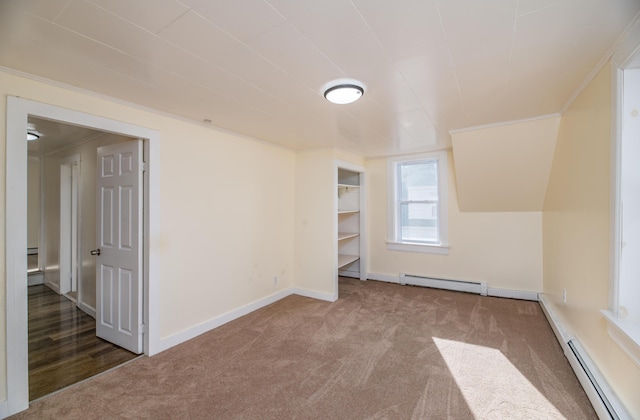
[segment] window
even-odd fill
[[[640,262],[637,257],[640,247],[640,199],[638,195],[638,185],[640,185],[640,171],[637,162],[640,157],[640,146],[637,140],[640,135],[640,121],[637,110],[640,106],[640,99],[637,94],[640,84],[640,55],[638,55],[627,68],[616,68],[614,63],[613,75],[616,88],[613,104],[616,117],[614,121],[614,160],[612,166],[612,175],[615,186],[612,210],[612,258],[611,271],[612,287],[610,293],[609,309],[603,312],[608,322],[608,331],[610,336],[635,363],[640,367],[640,307],[639,303],[640,291]]]
[[[388,168],[389,208],[389,230],[388,249],[393,250],[448,254],[447,232],[447,152],[438,152],[407,157],[399,157],[390,159]]]

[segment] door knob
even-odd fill
[[[91,255],[95,255],[99,256],[101,253],[100,249],[94,249],[96,250],[91,250],[90,253]]]

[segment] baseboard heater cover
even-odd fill
[[[567,342],[568,349],[569,348],[578,364],[584,373],[597,397],[601,403],[601,409],[597,410],[600,418],[605,418],[617,420],[625,420],[631,418],[627,412],[616,397],[610,399],[607,395],[614,395],[607,385],[605,391],[600,384],[606,384],[606,382],[602,377],[599,371],[591,361],[591,360],[578,341],[572,339]],[[607,416],[603,416],[605,410]]]
[[[465,292],[478,294],[483,296],[487,296],[487,283],[483,281],[469,281],[445,279],[417,276],[404,273],[400,273],[400,284],[405,285],[412,285],[435,288],[448,290]]]
[[[557,314],[545,295],[540,293],[540,305],[564,353],[593,407],[600,419],[616,419],[627,420],[632,418],[614,391],[592,360],[587,352],[576,337],[566,329],[562,318]]]

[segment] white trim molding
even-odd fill
[[[294,294],[315,299],[331,302],[335,302],[338,298],[337,294],[333,294],[300,288],[291,287],[274,293],[263,298],[259,299],[210,319],[195,326],[182,331],[160,340],[158,353],[180,344],[244,316]]]
[[[160,177],[159,141],[160,135],[157,130],[39,102],[8,95],[7,101],[5,173],[6,179],[5,221],[6,307],[7,349],[7,413],[11,415],[28,408],[28,359],[27,306],[27,271],[24,253],[26,249],[26,178],[27,148],[24,134],[27,130],[28,116],[34,116],[144,139],[148,152],[148,176],[150,180],[145,211],[146,236],[144,253],[148,259],[148,266],[145,270],[144,288],[150,296],[145,303],[145,317],[148,329],[145,335],[145,353],[151,355],[157,352],[160,316],[158,287],[160,278],[159,263],[159,243],[150,239],[159,237],[160,225],[159,187]],[[45,285],[55,288],[54,284],[47,282],[48,275],[45,267]]]
[[[492,287],[488,287],[487,292],[487,296],[506,298],[524,300],[535,301],[539,301],[539,292],[511,289]]]
[[[612,46],[608,49],[588,75],[578,87],[572,95],[566,102],[561,110],[560,114],[564,114],[582,92],[591,82],[601,70],[610,60],[617,65],[625,65],[629,63],[625,60],[632,55],[633,50],[637,48],[637,40],[640,39],[640,12],[627,27]]]
[[[398,276],[394,276],[375,273],[367,273],[367,279],[369,280],[380,281],[384,282],[400,284],[399,274]]]
[[[607,310],[601,310],[607,321],[607,328],[609,335],[621,348],[639,368],[640,366],[640,337],[640,326],[629,322],[619,318],[611,311]]]
[[[442,151],[396,156],[387,158],[387,250],[414,252],[448,255],[450,246],[448,242],[448,177],[449,153],[447,149]],[[398,208],[401,198],[398,191],[401,186],[398,178],[398,170],[400,166],[411,162],[430,161],[437,161],[437,221],[438,233],[437,242],[418,242],[402,241],[400,237],[400,223]]]
[[[4,401],[0,401],[0,418],[4,419],[10,415],[9,413],[8,406],[8,401],[6,400]]]
[[[562,115],[559,113],[553,113],[529,118],[514,120],[493,123],[462,128],[450,130],[449,133],[451,135],[466,132],[505,126],[530,122],[546,119],[559,117]]]
[[[79,301],[77,305],[79,309],[86,313],[88,315],[95,319],[96,319],[96,309],[93,307],[82,301]]]
[[[334,302],[338,300],[338,296],[337,292],[332,294],[309,289],[301,288],[294,288],[291,290],[291,294],[294,294],[315,299],[330,302]]]
[[[449,255],[450,245],[448,244],[431,244],[415,243],[403,242],[387,241],[387,249],[393,251],[400,251],[420,253],[424,253],[442,255]]]
[[[288,288],[272,294],[266,297],[259,299],[210,319],[206,321],[165,338],[161,339],[158,344],[158,353],[180,344],[237,319],[254,311],[262,308],[278,301],[292,294],[292,289]]]
[[[639,176],[634,159],[640,151],[635,142],[640,128],[636,119],[627,117],[626,124],[624,113],[637,108],[636,88],[640,83],[640,70],[634,67],[640,59],[640,14],[638,14],[623,36],[616,42],[616,49],[611,58],[611,90],[610,203],[610,248],[609,295],[608,310],[601,311],[607,322],[607,329],[610,337],[616,344],[640,368],[640,307],[637,300],[633,298],[640,289],[638,274],[639,270],[636,261],[635,254],[640,245],[637,224],[637,210],[640,206],[634,190],[628,186]]]

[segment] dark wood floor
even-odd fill
[[[33,400],[95,375],[137,357],[136,355],[95,336],[95,320],[77,308],[74,303],[43,285],[37,285],[28,287],[29,329],[29,399]]]

